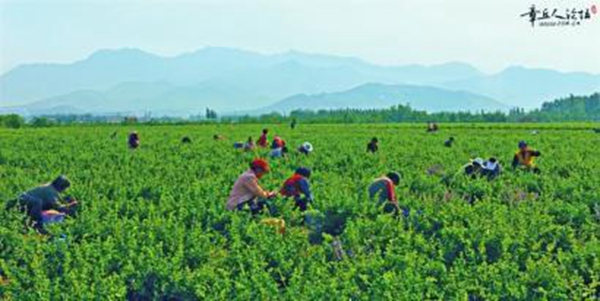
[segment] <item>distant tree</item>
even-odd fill
[[[16,129],[20,128],[25,124],[25,120],[20,115],[14,114],[11,114],[7,115],[0,115],[0,123],[3,127]]]
[[[54,123],[53,121],[45,117],[34,117],[30,122],[31,126],[34,127],[49,127],[53,125]]]
[[[134,124],[138,123],[138,121],[137,117],[133,116],[128,116],[130,117],[125,117],[123,121],[124,124]]]
[[[209,108],[206,108],[206,114],[205,112],[206,119],[212,120],[216,120],[218,117],[217,112]]]

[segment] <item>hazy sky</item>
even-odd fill
[[[468,62],[487,72],[496,72],[508,66],[517,64],[571,71],[583,71],[600,73],[600,12],[592,16],[591,20],[575,27],[531,27],[526,18],[519,17],[534,3],[541,8],[558,8],[560,12],[567,8],[584,8],[595,4],[600,9],[600,0],[571,0],[565,1],[525,0],[331,0],[226,0],[170,1],[134,0],[124,1],[48,0],[0,0],[0,73],[21,64],[35,62],[68,62],[83,59],[99,48],[136,47],[156,54],[173,55],[207,46],[227,46],[268,53],[292,50],[354,56],[380,64],[433,64],[454,61]]]

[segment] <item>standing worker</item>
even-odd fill
[[[140,139],[139,135],[137,131],[132,131],[129,136],[128,139],[128,144],[131,149],[137,149],[140,145]]]
[[[267,147],[268,145],[268,136],[267,138],[268,132],[268,128],[267,130],[266,128],[262,130],[262,134],[257,141],[257,145],[260,147]]]

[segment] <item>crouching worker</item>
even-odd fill
[[[376,179],[371,183],[368,189],[370,199],[374,199],[377,198],[378,206],[385,204],[384,209],[385,213],[392,213],[397,214],[399,210],[398,202],[395,193],[395,186],[399,185],[400,179],[400,175],[396,172],[391,172],[383,176]]]
[[[501,172],[502,168],[500,164],[496,158],[492,157],[483,163],[482,174],[482,176],[484,176],[491,180],[499,176]]]
[[[533,150],[529,148],[528,144],[524,141],[520,141],[518,145],[519,149],[514,155],[512,165],[513,169],[520,168],[536,173],[540,173],[540,169],[535,166],[534,162],[535,158],[540,156],[541,154],[539,151]]]
[[[281,195],[285,197],[293,197],[295,201],[297,207],[303,212],[307,210],[309,202],[310,204],[313,200],[312,194],[310,190],[310,185],[308,180],[311,175],[311,170],[305,167],[301,167],[296,170],[294,174],[284,182],[283,186],[280,191]]]
[[[298,147],[298,152],[305,155],[309,155],[313,150],[313,147],[311,143],[309,142],[304,142],[303,144]]]
[[[462,167],[464,174],[474,179],[480,176],[485,176],[490,180],[495,178],[500,175],[501,170],[501,166],[495,157],[492,157],[486,161],[480,158],[473,159],[467,164]]]
[[[246,141],[245,143],[239,142],[235,142],[232,146],[236,149],[242,149],[245,151],[251,151],[255,149],[255,144],[253,141],[252,137],[248,137],[247,143]]]
[[[379,149],[378,144],[378,138],[374,137],[373,137],[369,143],[367,145],[367,152],[376,153],[378,150]]]
[[[265,160],[259,159],[255,159],[250,165],[250,169],[240,175],[234,184],[226,205],[226,210],[243,210],[247,207],[253,215],[259,213],[265,206],[269,207],[268,200],[273,198],[276,196],[276,192],[267,192],[259,185],[258,180],[270,171],[269,165]]]
[[[61,175],[51,182],[32,189],[20,195],[18,201],[21,209],[26,212],[34,227],[41,233],[46,233],[43,227],[46,224],[54,222],[62,222],[67,215],[74,215],[77,207],[78,202],[74,199],[70,197],[66,197],[62,202],[60,194],[70,187],[70,182],[65,176]]]

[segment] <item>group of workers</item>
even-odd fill
[[[285,157],[289,153],[289,149],[287,145],[285,140],[279,136],[275,136],[269,145],[268,139],[269,129],[263,129],[261,134],[255,145],[251,136],[250,136],[245,143],[239,142],[235,142],[232,146],[236,149],[242,149],[247,152],[255,150],[257,147],[264,148],[270,148],[269,156],[272,158],[280,158]],[[310,154],[313,150],[313,145],[309,142],[304,142],[296,149],[300,153],[306,155]]]
[[[314,201],[310,186],[311,169],[304,167],[297,168],[293,174],[283,182],[278,190],[268,191],[259,186],[259,180],[270,171],[269,163],[263,159],[255,159],[250,164],[249,168],[237,178],[233,186],[226,204],[226,210],[247,210],[256,215],[265,208],[271,210],[272,200],[279,195],[285,199],[293,199],[295,207],[305,212]],[[51,182],[32,189],[22,194],[15,200],[8,203],[7,208],[18,206],[28,216],[30,224],[41,233],[45,232],[43,225],[50,223],[63,221],[66,216],[73,216],[78,206],[78,201],[71,197],[61,198],[61,194],[72,184],[65,176],[61,175]],[[383,206],[383,211],[398,213],[400,209],[394,188],[399,185],[401,178],[399,172],[393,171],[376,179],[369,185],[368,190],[369,197],[377,202],[377,206]],[[502,168],[499,162],[494,156],[486,160],[478,158],[472,160],[459,171],[472,178],[484,177],[490,180],[499,176]],[[268,138],[269,129],[263,129],[262,134],[255,145],[251,136],[246,143],[235,143],[234,148],[242,148],[246,150],[252,150],[258,147],[271,147],[270,156],[274,158],[283,157],[287,152],[286,142],[280,136],[275,136],[269,145]],[[538,151],[533,149],[524,141],[520,141],[512,162],[513,169],[519,168],[537,173],[541,172],[534,164],[535,158],[542,154]],[[136,131],[130,133],[128,140],[129,147],[133,149],[140,147],[140,137]],[[367,144],[367,152],[376,153],[379,149],[379,141],[377,137],[373,137]],[[313,151],[313,146],[308,141],[298,147],[298,152],[307,155]],[[452,136],[443,144],[447,147],[451,147],[455,140]],[[187,136],[182,139],[182,143],[191,143],[191,139]],[[223,140],[222,136],[215,135],[214,140]]]

